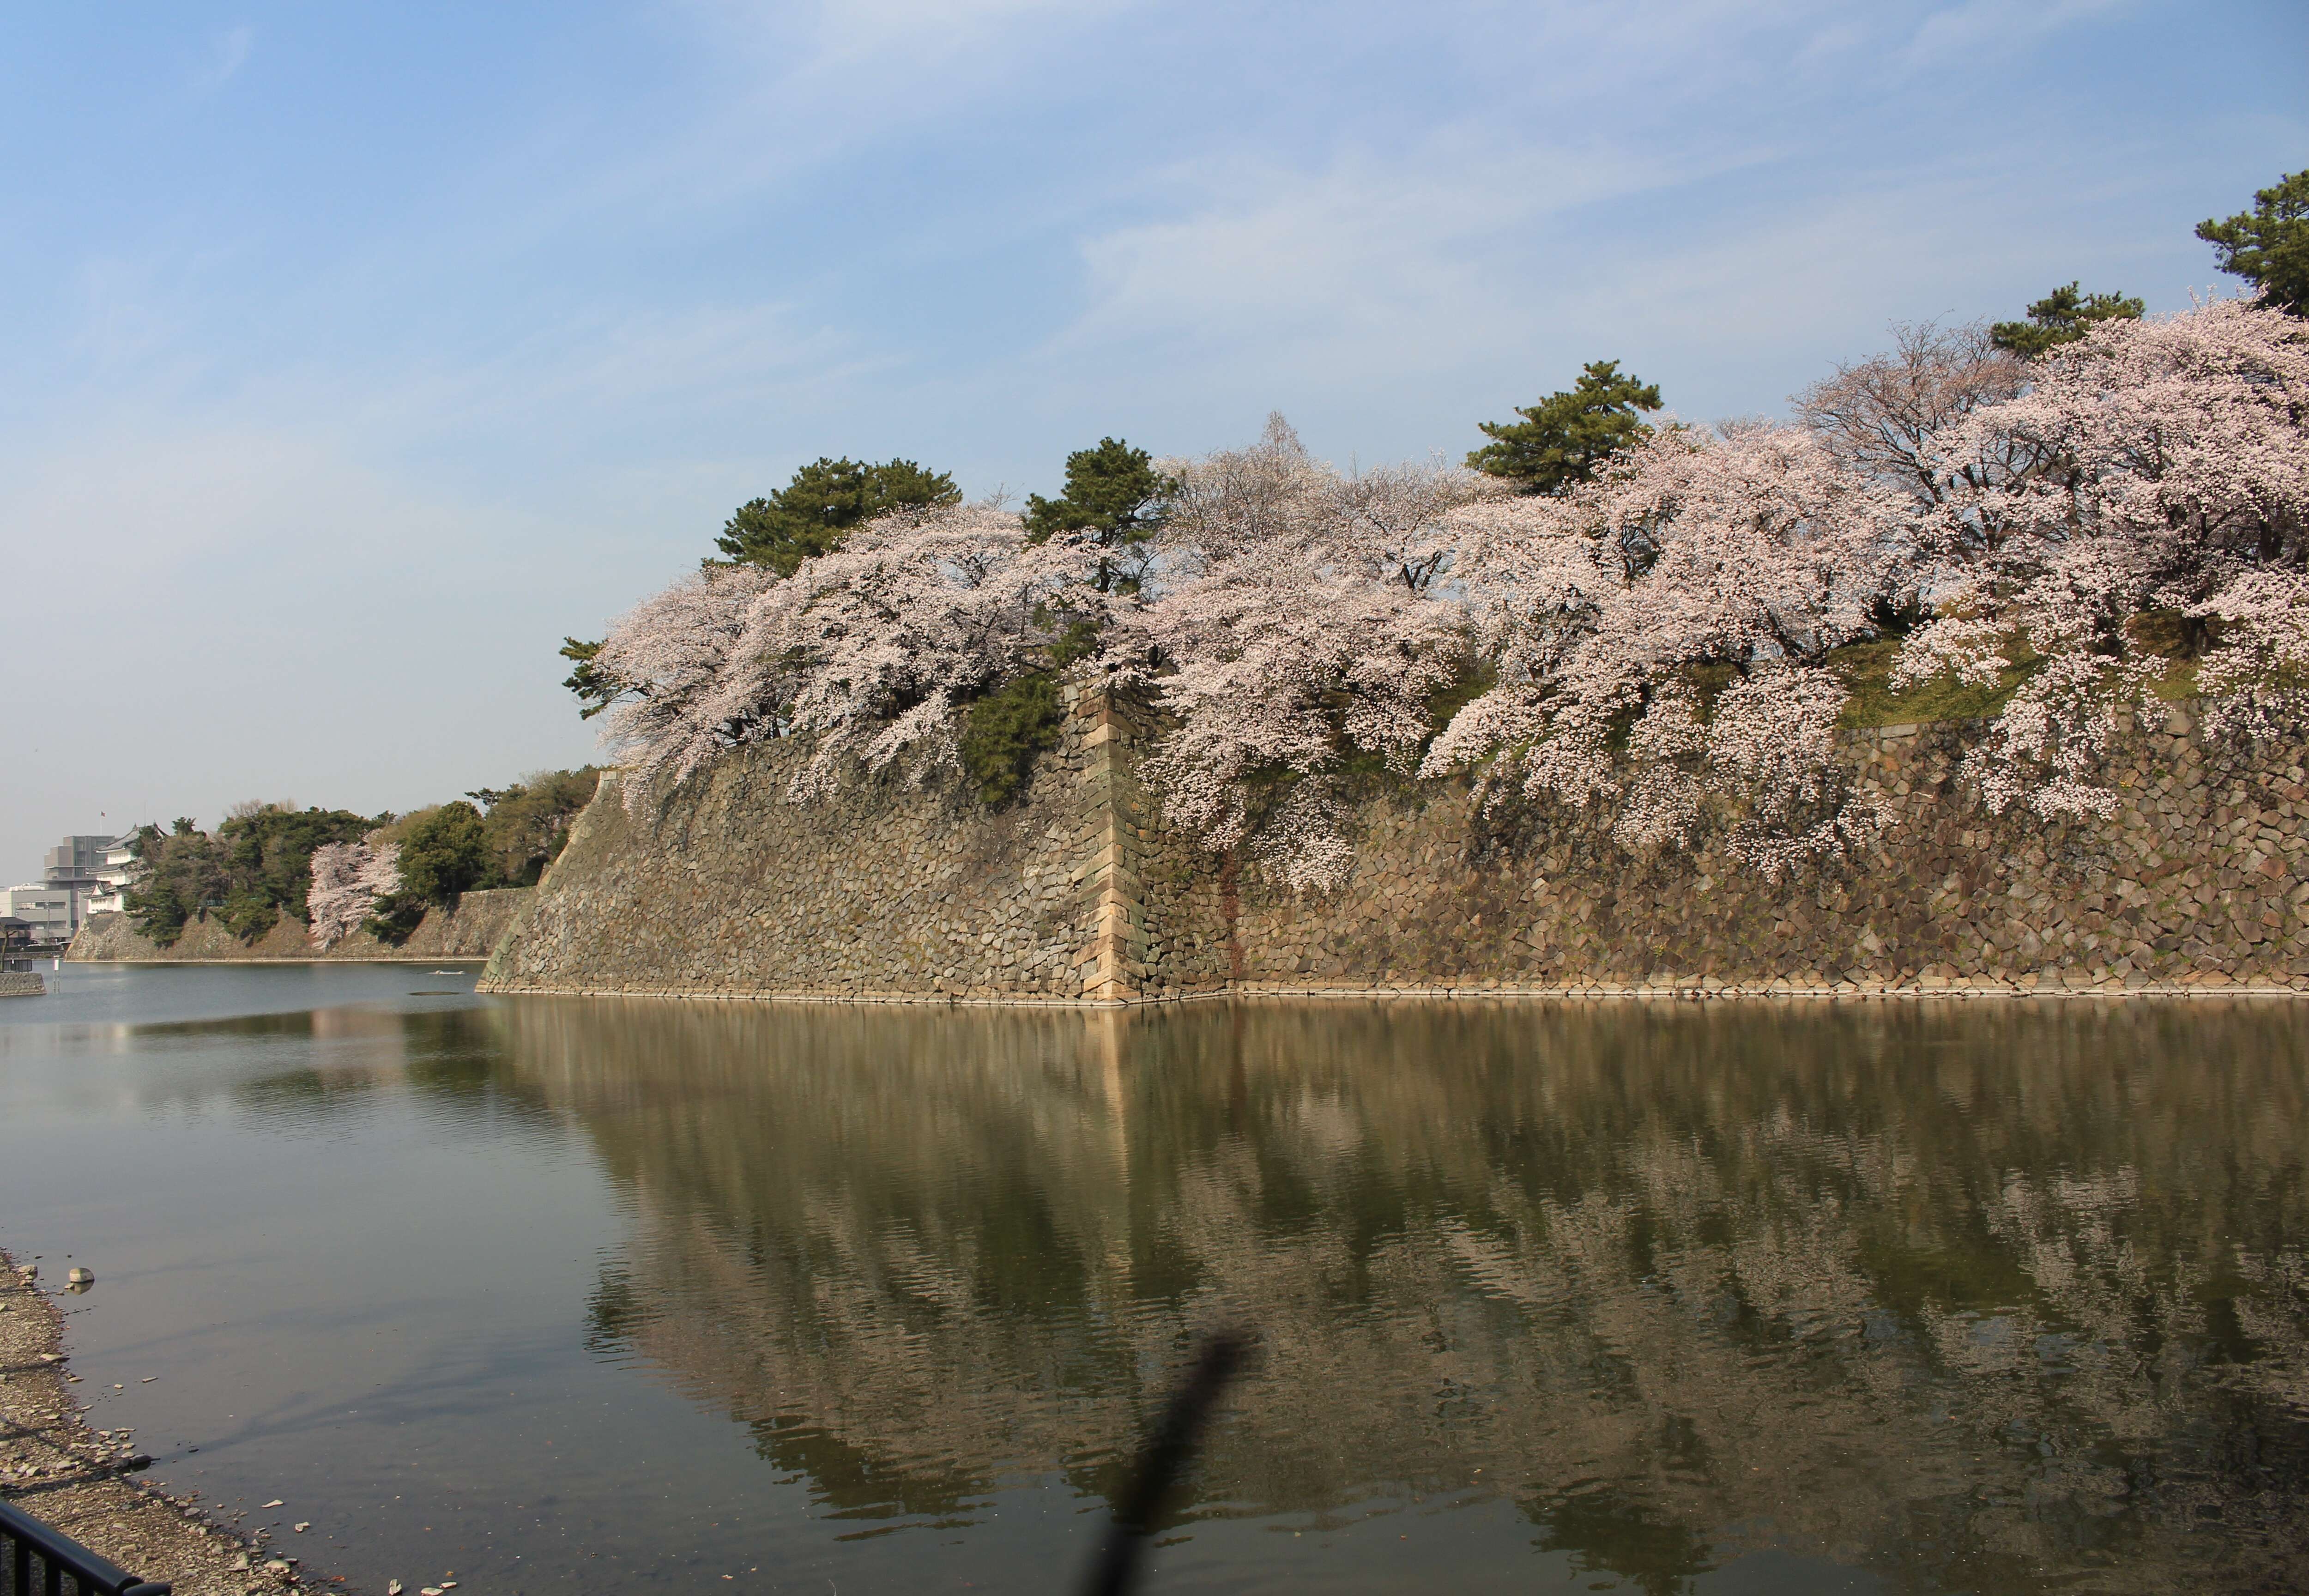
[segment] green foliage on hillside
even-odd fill
[[[576,770],[532,772],[505,789],[480,789],[465,794],[481,807],[491,885],[534,886],[567,841],[569,825],[593,798],[600,774],[592,765]]]
[[[1889,635],[1832,651],[1826,658],[1853,692],[1839,719],[1845,727],[1865,728],[1986,719],[2000,714],[2015,692],[2044,666],[2017,634],[2007,643],[2006,656],[2010,660],[1994,688],[1968,685],[1948,673],[1894,691],[1889,679],[1903,641],[1899,635]],[[2151,697],[2169,703],[2191,698],[2197,691],[2197,664],[2207,640],[2203,624],[2175,610],[2155,609],[2137,613],[2123,627],[2129,641],[2140,654],[2163,657],[2166,666],[2145,682]]]
[[[402,834],[399,868],[402,893],[428,903],[448,904],[463,892],[489,883],[489,853],[484,819],[475,805],[462,799],[439,805]]]
[[[2297,316],[2309,316],[2309,169],[2282,177],[2277,185],[2256,192],[2254,208],[2220,221],[2207,220],[2194,229],[2198,237],[2213,245],[2219,257],[2219,270],[2254,283],[2267,304]]]
[[[250,941],[268,932],[282,915],[305,917],[313,850],[325,844],[358,841],[379,822],[347,811],[298,810],[281,803],[238,805],[213,836],[198,831],[190,819],[179,818],[168,834],[150,824],[139,829],[134,848],[143,876],[125,897],[125,908],[143,933],[163,946],[173,944],[189,919],[205,910],[216,914],[236,936]]]
[[[368,927],[386,942],[403,941],[433,906],[452,904],[462,893],[490,883],[490,851],[483,815],[472,803],[459,799],[415,815],[389,831],[388,840],[399,845],[400,889],[377,900]]]
[[[1886,637],[1831,651],[1826,660],[1853,691],[1840,718],[1841,724],[1857,729],[1986,718],[2001,712],[2008,699],[2037,666],[2034,660],[2007,669],[1998,687],[1990,688],[1964,684],[1950,672],[1895,691],[1889,679],[1902,642],[1898,637]]]
[[[2080,282],[2072,281],[2028,306],[2025,320],[1994,323],[1990,329],[1992,344],[2029,359],[2063,344],[2082,340],[2093,325],[2103,321],[2138,319],[2144,312],[2145,301],[2116,293],[2080,294]]]
[[[378,901],[367,927],[387,943],[403,942],[433,906],[451,906],[464,891],[534,885],[566,842],[570,825],[594,795],[600,773],[589,765],[577,771],[533,772],[506,789],[475,789],[467,798],[411,813],[374,834],[372,844],[398,846],[400,888]]]
[[[1621,372],[1615,360],[1587,363],[1572,391],[1556,393],[1516,411],[1521,421],[1478,424],[1492,442],[1466,456],[1468,467],[1513,481],[1523,492],[1555,495],[1592,478],[1596,465],[1613,453],[1649,435],[1651,428],[1639,417],[1662,408],[1659,388]]]

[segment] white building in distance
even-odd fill
[[[44,855],[43,880],[0,890],[0,916],[14,916],[35,927],[34,936],[40,942],[68,943],[87,914],[99,906],[120,907],[120,892],[133,868],[128,858],[129,836],[77,834],[66,837]]]
[[[33,942],[42,944],[68,942],[77,927],[74,894],[68,888],[53,888],[42,884],[25,884],[0,890],[0,916],[13,917],[28,923]]]

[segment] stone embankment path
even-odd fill
[[[91,1428],[62,1345],[62,1316],[55,1301],[4,1253],[0,1253],[0,1500],[7,1501],[142,1579],[169,1583],[177,1596],[266,1596],[315,1586],[316,1576],[307,1570],[270,1567],[277,1554],[203,1518],[194,1497],[176,1499],[132,1473],[143,1462],[131,1434]],[[331,1581],[318,1588],[342,1590]]]

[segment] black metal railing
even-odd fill
[[[0,1596],[65,1596],[65,1582],[71,1581],[77,1596],[170,1596],[170,1584],[146,1581],[126,1572],[8,1502],[0,1502]]]

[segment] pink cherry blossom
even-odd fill
[[[398,846],[389,843],[373,850],[367,841],[324,844],[312,853],[307,913],[311,935],[324,950],[359,928],[371,913],[378,898],[399,889]]]
[[[2143,645],[2138,617],[2158,611],[2194,625],[2199,683],[2213,728],[2274,729],[2273,717],[2302,707],[2285,675],[2298,658],[2309,493],[2309,332],[2296,320],[2240,300],[2216,300],[2174,315],[2105,323],[2037,363],[2028,392],[1968,414],[1941,441],[1940,458],[1955,461],[1998,452],[2034,458],[2035,467],[1972,492],[1974,513],[2001,530],[1992,548],[1945,550],[1935,588],[1942,615],[1906,641],[1895,685],[1952,669],[1967,681],[1993,682],[2010,663],[2030,670],[1967,763],[1993,811],[2022,800],[2041,814],[2107,813],[2115,797],[2091,779],[2128,706],[2169,663]]]
[[[1294,888],[1330,888],[1344,879],[1353,854],[1341,828],[1348,810],[1345,790],[1358,755],[1409,776],[1433,727],[1430,698],[1453,681],[1466,661],[1464,606],[1443,588],[1455,550],[1449,514],[1500,491],[1473,472],[1432,462],[1345,474],[1311,458],[1278,416],[1253,447],[1164,465],[1181,483],[1145,601],[1119,614],[1111,653],[1120,684],[1148,691],[1174,725],[1145,768],[1170,817],[1215,851],[1240,848]]]
[[[624,790],[628,807],[638,807],[664,771],[678,781],[734,745],[775,730],[774,706],[748,699],[753,673],[740,649],[751,605],[779,581],[774,573],[762,566],[710,566],[650,598],[613,623],[593,663],[603,677],[629,688],[633,695],[615,704],[602,721],[601,742],[625,756],[630,771]]]
[[[1072,623],[1099,627],[1108,599],[1094,590],[1096,550],[1073,539],[1026,543],[1016,516],[982,505],[893,515],[860,531],[842,549],[808,560],[788,579],[757,567],[711,568],[652,600],[614,624],[596,661],[601,669],[641,691],[610,712],[604,738],[625,753],[633,770],[625,801],[639,807],[663,774],[679,782],[730,746],[785,735],[809,736],[812,752],[794,775],[789,796],[800,802],[824,794],[852,767],[874,772],[902,764],[912,781],[955,763],[961,712],[969,701],[1027,669],[1048,668],[1051,649]]]
[[[1829,650],[1872,634],[1872,608],[1914,591],[1913,511],[1901,493],[1846,467],[1818,439],[1796,428],[1745,424],[1714,435],[1670,427],[1621,454],[1599,479],[1561,497],[1488,502],[1459,512],[1460,574],[1476,610],[1478,643],[1497,671],[1497,686],[1463,708],[1426,753],[1425,774],[1472,769],[1493,803],[1514,792],[1584,806],[1612,803],[1616,836],[1638,853],[1689,844],[1718,824],[1734,855],[1776,872],[1801,855],[1832,850],[1875,824],[1873,811],[1846,791],[1832,758],[1833,729],[1848,691],[1824,662]]]
[[[1107,686],[1146,694],[1163,713],[1144,769],[1171,820],[1213,850],[1239,850],[1296,889],[1332,887],[1353,867],[1352,817],[1370,773],[1469,774],[1487,804],[1519,798],[1608,807],[1618,840],[1636,853],[1712,844],[1770,874],[1848,847],[1886,819],[1855,789],[1836,740],[1847,691],[1829,656],[1898,616],[1930,614],[1901,643],[1895,687],[1949,673],[1979,686],[2021,680],[1965,764],[1992,810],[2025,801],[2044,815],[2106,812],[2096,772],[2180,637],[2215,732],[2295,735],[2308,704],[2309,343],[2298,321],[2232,300],[2173,316],[2100,324],[2086,340],[2025,365],[1991,348],[1978,328],[1900,328],[1893,353],[1840,371],[1798,398],[1801,426],[1664,427],[1561,497],[1526,497],[1440,462],[1344,472],[1313,458],[1278,416],[1251,446],[1164,465],[1180,483],[1161,535],[1138,553],[1126,591],[1100,591],[1098,550],[1062,538],[1028,545],[1016,518],[986,505],[886,519],[783,580],[755,567],[711,568],[639,606],[610,629],[596,667],[629,692],[606,726],[632,767],[631,804],[742,743],[790,735],[809,739],[788,797],[810,802],[853,771],[901,770],[916,781],[952,765],[968,704],[1025,672],[1058,669],[1061,648]],[[1443,693],[1484,687],[1440,727]]]

